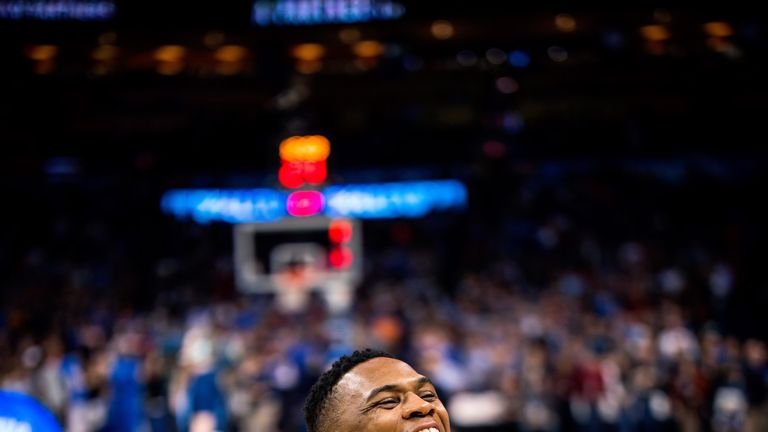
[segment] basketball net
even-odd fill
[[[273,285],[276,289],[276,304],[279,310],[286,313],[297,313],[306,310],[309,303],[311,289],[316,285],[320,278],[318,272],[310,265],[301,264],[288,267],[272,275],[272,281]]]

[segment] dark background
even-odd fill
[[[0,21],[0,288],[4,353],[14,353],[24,340],[67,330],[105,311],[116,316],[147,313],[163,304],[179,319],[196,307],[240,298],[231,280],[231,227],[223,224],[199,225],[160,213],[160,195],[172,188],[277,187],[278,143],[288,135],[318,133],[330,138],[329,183],[458,178],[469,187],[468,209],[418,220],[365,221],[366,275],[355,314],[373,316],[376,283],[429,275],[444,294],[459,303],[469,274],[508,281],[515,296],[532,296],[556,286],[561,275],[573,271],[591,282],[588,297],[607,289],[625,310],[647,307],[661,315],[665,301],[680,306],[692,331],[698,332],[714,322],[723,333],[742,340],[768,337],[768,275],[766,271],[766,113],[765,20],[756,11],[738,7],[601,9],[510,4],[504,8],[465,2],[405,2],[406,16],[394,22],[258,28],[248,24],[249,2],[121,2],[115,19],[105,22]],[[221,32],[224,44],[242,44],[249,53],[242,73],[225,77],[214,72],[213,50],[202,42],[209,32]],[[385,44],[388,50],[374,65],[360,69],[349,46],[340,41],[338,31],[351,28]],[[164,44],[187,46],[187,67],[175,76],[157,74],[151,53]],[[308,75],[297,71],[290,48],[310,41],[327,47],[322,70]],[[113,33],[120,53],[108,74],[96,74],[90,54],[104,33]],[[733,290],[723,299],[712,296],[708,274],[720,261],[728,264],[734,275]],[[36,43],[59,46],[54,68],[41,75],[27,55]],[[486,50],[524,50],[531,58],[527,68],[488,62]],[[652,24],[666,24],[671,36],[656,54],[649,50],[640,27]],[[688,278],[680,293],[665,293],[657,277],[667,267],[679,268]],[[734,33],[720,41],[728,47],[717,52],[702,25],[715,20],[729,22]],[[428,30],[435,19],[450,20],[456,32],[449,40],[436,40]],[[627,244],[641,247],[645,258],[638,268],[623,261]],[[558,31],[553,17],[569,12],[578,24],[573,32]],[[498,78],[513,78],[520,89],[508,95],[497,90]],[[554,45],[567,50],[568,60],[555,62],[546,53]],[[461,65],[456,56],[469,50],[478,58],[472,66]],[[299,92],[299,102],[281,106],[280,99]]]

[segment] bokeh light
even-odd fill
[[[562,32],[573,32],[576,28],[576,22],[575,18],[571,15],[566,13],[562,13],[555,16],[555,25],[558,30]]]
[[[438,20],[431,23],[430,30],[434,38],[441,40],[451,39],[454,35],[454,28],[453,24],[448,21],[444,20]]]
[[[55,45],[45,44],[43,45],[35,45],[28,48],[27,53],[27,57],[32,60],[37,61],[45,61],[54,59],[58,55],[59,51],[59,47]]]
[[[516,92],[519,90],[519,86],[517,82],[514,78],[505,76],[506,77],[497,78],[495,82],[497,90],[501,93],[506,94],[511,94]]]
[[[486,51],[486,58],[490,64],[499,65],[506,63],[507,59],[507,55],[503,50],[496,48],[491,48]]]
[[[565,62],[568,58],[568,52],[563,47],[557,46],[552,46],[547,49],[548,58],[555,62]]]
[[[385,49],[383,44],[377,41],[371,40],[367,40],[358,42],[353,45],[353,51],[356,56],[363,58],[373,58],[381,56]]]
[[[352,238],[353,234],[353,228],[351,222],[347,219],[335,219],[330,222],[328,230],[329,239],[334,243],[345,243],[349,242]]]
[[[294,136],[287,138],[280,143],[279,152],[281,160],[289,162],[311,162],[322,161],[328,158],[330,151],[330,142],[326,137],[319,135],[313,135],[309,136]]]
[[[511,66],[518,68],[525,68],[529,66],[531,62],[530,55],[526,52],[522,50],[515,50],[510,52],[508,56],[508,61]]]
[[[291,51],[292,56],[298,60],[307,61],[307,62],[316,61],[322,59],[325,55],[326,49],[323,45],[315,43],[305,43],[294,46]]]
[[[658,42],[665,41],[670,39],[670,35],[669,31],[666,26],[662,25],[647,25],[642,27],[641,27],[640,31],[642,36],[647,40],[653,42]]]
[[[724,38],[732,36],[734,33],[733,29],[731,25],[725,22],[719,21],[711,22],[705,23],[703,27],[706,33],[710,36]]]
[[[324,204],[324,197],[322,193],[318,191],[296,191],[289,195],[286,202],[286,209],[289,214],[296,217],[308,217],[318,214],[323,210]]]

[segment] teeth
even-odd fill
[[[423,430],[417,431],[420,432],[439,432],[439,430],[438,429],[433,427],[434,428],[421,429]]]

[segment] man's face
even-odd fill
[[[379,357],[364,362],[354,367],[339,381],[334,392],[340,397],[337,401],[339,414],[338,419],[334,423],[334,430],[341,432],[437,432],[450,432],[450,427],[448,414],[429,379],[415,372],[407,363],[391,358]]]

